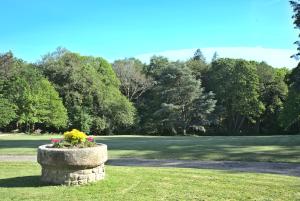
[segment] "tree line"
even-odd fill
[[[247,61],[242,59],[219,58],[215,55],[211,62],[207,62],[199,48],[191,59],[185,62],[179,61],[173,62],[162,56],[154,56],[150,59],[150,63],[146,65],[134,58],[115,61],[112,65],[121,83],[120,91],[132,101],[137,111],[137,120],[129,132],[155,134],[160,133],[173,135],[198,134],[276,134],[297,131],[298,126],[286,120],[290,114],[287,102],[289,86],[287,82],[290,72],[287,68],[275,68],[264,62]]]
[[[55,132],[70,128],[76,128],[89,133],[101,134],[112,133],[115,129],[133,124],[135,116],[135,108],[131,102],[120,92],[119,88],[120,82],[116,76],[110,64],[102,58],[85,56],[62,49],[57,49],[56,51],[44,56],[40,62],[33,64],[29,64],[19,59],[15,58],[11,52],[0,55],[0,106],[1,110],[0,127],[4,130],[8,131],[16,129],[20,131],[32,132],[38,129],[44,131]]]
[[[291,70],[284,68],[275,68],[264,62],[249,61],[242,59],[219,58],[216,52],[209,63],[198,48],[188,61],[170,61],[162,56],[153,56],[147,65],[135,58],[128,58],[115,61],[111,64],[101,57],[84,56],[59,47],[57,50],[42,57],[41,61],[34,63],[28,63],[14,56],[12,52],[0,54],[0,129],[5,132],[14,130],[29,132],[41,131],[46,132],[58,132],[71,128],[75,128],[91,134],[153,134],[164,135],[211,134],[226,135],[241,134],[245,135],[254,134],[271,134],[298,133],[300,126],[300,65]],[[300,1],[290,1],[294,11],[293,17],[296,28],[300,28]],[[298,53],[293,56],[298,58],[300,54],[300,42],[297,40]]]
[[[153,56],[148,65],[135,58],[117,60],[110,64],[104,58],[80,55],[61,48],[56,50],[46,55],[38,63],[28,63],[14,57],[11,51],[0,55],[0,102],[1,114],[0,121],[1,129],[5,131],[17,130],[31,132],[38,130],[53,132],[61,131],[68,128],[77,128],[88,133],[99,134],[124,133],[172,135],[201,134],[275,134],[297,132],[300,110],[297,110],[300,97],[296,87],[298,78],[294,73],[297,69],[290,71],[286,68],[275,68],[264,62],[247,61],[242,59],[219,58],[216,53],[211,62],[207,62],[199,48],[188,61],[170,61],[166,58],[161,56]]]

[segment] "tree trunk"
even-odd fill
[[[30,124],[28,123],[26,123],[26,132],[29,133],[30,133]]]
[[[32,127],[31,131],[32,130],[33,133],[35,129],[35,124],[33,122]]]
[[[177,135],[177,132],[173,125],[171,125],[171,130],[173,134]]]
[[[232,115],[232,119],[230,123],[230,127],[232,128],[229,130],[235,134],[238,134],[243,125],[245,118],[245,117],[238,114],[234,114],[236,115]]]
[[[244,115],[240,121],[238,128],[237,126],[237,131],[239,132],[242,127],[243,124],[245,119],[245,117]]]

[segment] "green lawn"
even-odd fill
[[[220,160],[243,161],[261,161],[284,162],[300,162],[300,135],[291,135],[289,136],[206,136],[194,137],[190,136],[184,137],[141,136],[111,136],[97,137],[97,141],[108,145],[109,153],[109,158],[120,158],[125,157],[155,159],[175,159],[198,160]],[[12,136],[0,136],[0,155],[10,154],[23,155],[32,155],[36,154],[36,148],[42,144],[49,143],[51,138],[56,136],[40,136],[18,135]]]
[[[286,201],[300,200],[300,179],[296,177],[285,176],[266,174],[242,173],[223,171],[202,170],[196,169],[166,168],[154,168],[122,167],[107,166],[106,179],[102,181],[84,186],[75,187],[57,186],[46,186],[39,181],[40,168],[37,163],[2,163],[0,165],[0,189],[1,201],[20,200],[40,201],[42,200],[65,201],[70,200],[77,201],[82,200],[86,201],[93,200],[175,200],[214,200],[218,201],[225,200],[271,200]]]

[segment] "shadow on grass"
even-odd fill
[[[171,137],[159,136],[141,136],[123,137],[119,136],[107,137],[96,137],[97,142],[107,144],[110,156],[113,158],[135,158],[158,159],[173,159],[196,160],[214,160],[237,161],[252,161],[287,162],[300,163],[299,155],[300,153],[300,135],[296,135],[294,136],[211,136],[193,137],[175,136]],[[30,139],[26,140],[0,140],[0,151],[2,147],[7,153],[21,153],[23,148],[29,148],[30,153],[35,153],[33,149],[36,150],[39,145],[49,143],[50,140],[38,139]],[[10,148],[12,152],[8,152]]]
[[[0,140],[0,147],[3,148],[38,148],[38,146],[45,144],[49,144],[50,142],[50,140]]]
[[[44,183],[41,181],[40,180],[40,176],[26,176],[22,177],[16,177],[12,178],[0,179],[0,187],[5,188],[12,188],[29,187],[38,187],[47,186],[51,186],[51,184]]]
[[[195,160],[214,160],[237,161],[254,161],[277,162],[293,162],[298,163],[300,162],[299,157],[300,151],[299,147],[300,143],[300,136],[279,136],[237,137],[220,137],[216,136],[200,137],[178,137],[149,137],[113,138],[104,138],[98,137],[97,141],[102,142],[108,145],[109,149],[115,158],[134,158],[157,159],[172,159]]]

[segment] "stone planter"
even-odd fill
[[[56,184],[75,185],[79,185],[88,183],[103,179],[105,175],[104,164],[107,160],[107,146],[104,144],[98,144],[94,147],[82,148],[71,149],[65,148],[51,148],[51,144],[44,145],[40,146],[39,145],[37,158],[38,162],[42,167],[42,173],[41,180],[44,182]]]

